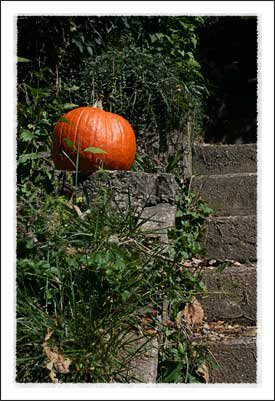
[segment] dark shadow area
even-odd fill
[[[200,31],[200,60],[203,74],[207,81],[207,86],[210,92],[206,113],[207,117],[205,122],[204,141],[208,143],[223,143],[227,144],[242,143],[255,143],[257,139],[257,17],[210,17],[208,23]]]

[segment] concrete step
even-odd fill
[[[226,337],[220,341],[207,343],[208,348],[216,360],[218,366],[215,368],[211,368],[210,373],[210,383],[226,383],[230,384],[237,383],[256,383],[257,379],[257,357],[256,336],[252,334],[255,332],[255,328],[248,330],[248,335],[245,334],[240,337]]]
[[[248,216],[211,217],[206,221],[202,245],[207,252],[209,258],[224,260],[231,259],[241,261],[256,260],[257,255],[257,251],[256,247],[257,243],[256,222],[256,215],[250,215]]]
[[[154,206],[160,203],[176,204],[176,197],[178,189],[178,185],[173,174],[160,173],[158,174],[141,172],[123,171],[107,171],[103,173],[100,170],[84,177],[80,183],[77,195],[79,198],[83,197],[89,205],[93,202],[100,189],[110,189],[112,192],[112,198],[114,206],[124,211],[130,209],[138,213],[142,211],[144,207]]]
[[[156,383],[158,366],[158,353],[159,347],[157,338],[154,335],[151,340],[145,337],[139,338],[135,336],[133,344],[133,352],[137,352],[134,358],[133,357],[127,367],[127,374],[130,383]],[[142,348],[139,352],[136,351]]]
[[[256,144],[230,145],[206,145],[195,145],[192,150],[192,175],[210,175],[217,174],[240,173],[256,173],[257,169],[257,149]]]
[[[207,321],[212,321],[223,320],[227,322],[243,324],[244,325],[256,325],[257,315],[257,274],[255,265],[232,265],[224,268],[224,270],[220,270],[224,263],[217,267],[207,266],[202,269],[203,275],[203,280],[207,288],[208,294],[203,296],[197,297],[202,306]]]
[[[139,219],[140,223],[144,222],[140,227],[147,237],[158,238],[161,242],[165,243],[169,243],[168,237],[168,233],[169,229],[175,227],[176,213],[176,209],[177,209],[175,205],[171,205],[167,203],[160,203],[155,206],[145,207],[142,212]]]
[[[190,186],[190,191],[193,192],[198,193],[203,200],[212,208],[215,210],[215,215],[220,216],[242,216],[256,214],[257,198],[257,175],[253,173],[243,173],[239,174],[231,174],[203,176],[192,176]]]

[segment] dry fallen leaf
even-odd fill
[[[203,262],[202,259],[198,259],[193,257],[192,260],[193,264],[197,266],[201,264]]]
[[[73,207],[79,217],[83,219],[83,214],[79,207],[77,205],[73,205]]]
[[[46,368],[50,371],[49,376],[53,383],[59,383],[58,379],[56,377],[56,373],[62,373],[64,374],[69,373],[69,367],[72,362],[69,358],[64,359],[64,357],[58,350],[56,346],[52,348],[47,345],[47,341],[49,340],[53,333],[54,332],[48,330],[45,336],[44,341],[42,345],[43,351],[46,356],[49,359],[46,363]]]
[[[65,248],[65,251],[66,255],[70,256],[74,256],[78,251],[77,248],[69,246]]]
[[[204,311],[201,305],[195,297],[192,297],[192,303],[185,306],[185,307],[182,312],[182,314],[186,322],[191,326],[195,325],[193,324],[198,324],[203,322],[204,316]]]
[[[205,383],[209,383],[209,372],[207,366],[205,364],[201,364],[203,365],[200,365],[196,372],[204,379]]]
[[[193,265],[191,261],[185,261],[183,264],[184,267],[192,267]]]
[[[152,335],[157,333],[157,331],[156,329],[152,327],[153,320],[151,318],[147,317],[143,317],[140,322],[141,326],[146,334],[148,334]]]

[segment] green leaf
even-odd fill
[[[74,85],[70,87],[66,87],[63,89],[70,91],[75,91],[79,90],[79,88],[81,87]]]
[[[24,154],[19,156],[19,163],[22,163],[23,164],[30,160],[33,160],[38,159],[39,156],[37,154],[33,153],[27,153],[29,154]]]
[[[23,130],[21,134],[21,138],[24,142],[28,142],[32,140],[34,136],[34,132],[29,130]]]
[[[176,216],[177,217],[182,217],[184,215],[183,211],[179,209],[178,211],[177,209]]]
[[[156,35],[155,34],[151,34],[149,35],[150,37],[151,43],[154,43],[157,39]]]
[[[76,43],[75,44],[78,48],[81,53],[83,53],[83,46],[78,40],[74,39],[73,38],[72,43]]]
[[[66,109],[72,109],[78,107],[79,105],[72,103],[65,103],[64,105],[63,103],[63,108]]]
[[[17,57],[17,62],[25,63],[30,62],[32,61],[28,59],[23,57]]]
[[[89,46],[87,46],[87,50],[90,55],[93,56],[93,51],[91,47]]]
[[[73,148],[73,150],[76,150],[76,147],[74,142],[67,138],[64,138],[64,142],[69,148]]]
[[[69,120],[64,117],[61,117],[59,120],[59,122],[63,122],[72,126],[73,126],[73,123]]]
[[[37,99],[41,99],[49,96],[50,94],[50,92],[46,90],[44,90],[40,88],[36,88],[30,87],[30,90],[34,98],[35,97]]]
[[[85,149],[84,148],[84,152],[90,152],[94,154],[106,154],[108,153],[104,150],[100,148],[93,147],[89,147]]]
[[[124,290],[126,291],[123,291],[121,295],[123,300],[123,301],[127,301],[129,298],[131,294],[130,293],[128,290]]]

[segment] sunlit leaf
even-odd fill
[[[25,63],[30,62],[32,61],[28,59],[23,57],[17,57],[17,62]]]
[[[73,123],[69,120],[64,117],[61,117],[59,120],[59,122],[63,122],[72,126],[73,126]]]
[[[85,149],[84,148],[84,152],[89,152],[95,154],[106,154],[108,153],[104,150],[100,148],[93,147],[89,147]]]
[[[73,103],[65,103],[63,106],[64,109],[72,109],[78,107],[78,105]]]
[[[93,51],[91,47],[89,46],[87,46],[87,50],[90,55],[93,56]]]
[[[64,138],[64,142],[69,148],[73,148],[73,150],[76,150],[76,147],[74,142],[67,138]]]
[[[21,134],[21,138],[24,142],[28,142],[32,140],[34,135],[34,132],[29,130],[23,130]]]

